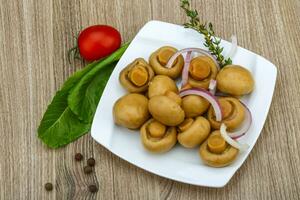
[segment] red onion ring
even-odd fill
[[[237,50],[237,46],[238,48],[237,43],[237,37],[234,35],[231,36],[231,41],[232,43],[231,48],[229,52],[226,57],[227,58],[232,58],[235,54]]]
[[[220,68],[220,67],[216,59],[206,50],[199,48],[186,48],[181,50],[180,50],[175,53],[169,60],[165,67],[168,68],[172,68],[172,66],[176,58],[180,55],[187,52],[194,52],[199,53],[203,55],[207,56],[211,58],[218,68],[219,70]]]
[[[190,64],[192,51],[188,51],[185,58],[185,62],[184,67],[182,71],[182,87],[187,84],[188,81],[189,67]]]
[[[206,99],[212,106],[215,112],[216,117],[216,121],[221,121],[222,119],[222,113],[220,104],[217,98],[209,92],[205,90],[198,88],[194,88],[190,89],[182,90],[179,94],[181,97],[189,95],[197,95],[202,97]]]
[[[237,139],[246,134],[246,133],[249,129],[252,123],[252,116],[250,111],[248,107],[241,101],[240,101],[245,108],[246,113],[245,118],[243,122],[240,127],[239,127],[232,132],[228,132],[228,135],[233,139]]]
[[[227,143],[236,148],[242,151],[248,150],[249,146],[248,144],[240,143],[231,138],[228,134],[226,130],[227,128],[225,124],[223,122],[221,125],[220,131],[221,135]]]
[[[213,79],[211,79],[209,84],[209,88],[208,88],[210,93],[213,95],[215,95],[216,91],[217,81]]]

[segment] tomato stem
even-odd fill
[[[81,60],[81,56],[80,55],[78,46],[76,44],[76,46],[68,50],[68,61],[70,65],[71,63],[71,58],[73,59],[77,59]]]
[[[82,60],[82,58],[79,51],[78,44],[75,45],[75,46],[68,50],[68,61],[70,65],[71,63],[71,58],[73,59],[77,59]],[[77,42],[78,40],[78,39],[80,32],[78,32],[76,36],[72,36],[76,39]]]

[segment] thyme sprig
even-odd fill
[[[212,23],[201,23],[198,15],[198,11],[196,10],[192,10],[190,4],[189,0],[181,0],[181,6],[180,6],[185,12],[189,19],[189,22],[183,24],[185,28],[190,28],[195,30],[204,36],[205,40],[205,41],[204,45],[207,47],[211,54],[215,56],[217,61],[219,62],[221,68],[227,65],[232,64],[232,62],[231,58],[227,58],[226,60],[222,54],[224,48],[220,46],[221,40],[216,38]]]

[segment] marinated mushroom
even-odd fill
[[[165,125],[170,126],[176,126],[183,122],[185,115],[183,110],[178,103],[173,99],[169,97],[162,95],[151,97],[148,104],[149,113],[150,112],[154,119],[155,119]]]
[[[210,124],[208,120],[205,118],[200,116],[195,119],[189,118],[185,119],[178,127],[178,133],[177,138],[179,143],[183,146],[187,148],[193,148],[201,144],[208,136],[210,132]]]
[[[148,99],[144,96],[140,94],[133,93],[125,95],[116,101],[113,107],[113,117],[116,124],[126,127],[130,129],[137,129],[141,127],[144,123],[150,117],[148,109]]]
[[[210,80],[216,78],[218,72],[218,68],[214,62],[210,57],[206,56],[197,56],[191,60],[189,68],[189,75],[188,84],[193,87],[207,89],[209,86]]]
[[[176,93],[178,92],[178,89],[175,82],[170,77],[163,75],[156,75],[149,84],[148,93],[148,97],[150,98],[157,95],[163,95],[168,91],[172,91]]]
[[[212,132],[211,134],[205,142],[201,145],[199,150],[199,154],[204,163],[210,166],[215,167],[223,167],[228,165],[232,163],[236,158],[238,154],[239,150],[235,148],[228,144],[227,143],[222,137],[219,130]]]
[[[176,93],[172,91],[168,91],[165,93],[165,97],[166,96],[176,102],[177,104],[181,106],[182,104],[182,100],[180,96]]]
[[[156,74],[169,76],[170,77],[174,79],[178,77],[181,73],[184,65],[184,60],[182,56],[183,55],[178,56],[175,60],[171,68],[167,68],[165,67],[169,60],[177,51],[178,50],[174,48],[169,46],[163,46],[151,54],[150,58],[149,59],[149,63],[152,67]]]
[[[185,113],[185,115],[187,118],[191,117],[195,117],[201,115],[206,112],[209,107],[209,102],[202,97],[194,95],[189,95],[182,98],[182,107]]]
[[[254,87],[254,80],[250,71],[245,68],[241,66],[235,65],[228,65],[222,69],[218,74],[216,78],[217,82],[217,89],[221,91],[222,92],[230,94],[235,96],[239,96],[251,93]]]
[[[221,125],[221,123],[225,123],[226,127],[227,125],[228,130],[232,130],[240,126],[245,118],[245,109],[244,107],[239,100],[233,97],[222,97],[218,99],[221,107],[222,113],[222,121],[220,122],[216,121],[215,113],[212,107],[209,108],[207,117],[211,125],[214,129],[219,129]]]
[[[176,128],[174,127],[168,127],[157,121],[153,119],[150,119],[142,126],[140,131],[141,135],[141,140],[143,144],[144,147],[151,152],[158,153],[162,153],[168,151],[176,144],[177,140],[176,135],[177,135]]]
[[[154,72],[153,70],[146,61],[142,58],[137,58],[135,60],[122,70],[119,76],[119,80],[122,86],[130,92],[137,93],[146,91],[148,87],[148,83],[151,81],[154,76]]]

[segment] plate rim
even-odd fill
[[[114,149],[110,148],[107,144],[100,140],[100,141],[96,138],[95,127],[94,123],[95,121],[96,114],[98,110],[101,100],[99,102],[97,106],[97,108],[93,121],[91,129],[91,135],[94,140],[98,143],[100,144],[109,151],[123,160],[139,168],[161,177],[169,179],[174,181],[181,182],[187,184],[205,187],[221,188],[225,186],[231,179],[233,176],[240,168],[242,166],[256,144],[259,137],[260,137],[263,128],[267,119],[268,115],[273,99],[276,84],[277,76],[278,71],[276,66],[270,61],[262,56],[254,52],[239,46],[238,47],[238,48],[243,50],[250,54],[254,55],[258,58],[255,59],[260,59],[264,62],[265,62],[269,63],[268,67],[271,67],[274,74],[273,76],[274,78],[274,82],[272,85],[272,89],[270,101],[266,108],[266,115],[261,129],[253,145],[249,150],[250,151],[246,154],[248,155],[243,158],[241,158],[242,162],[235,167],[234,172],[227,177],[222,184],[202,184],[198,182],[190,180],[188,181],[175,177],[164,175],[164,173],[157,172],[157,171],[151,168],[147,168],[139,164],[138,164],[115,151]],[[154,23],[158,23],[164,25],[181,26],[179,25],[170,23],[156,20],[150,20],[141,28],[135,36],[128,48],[132,45],[132,44],[138,37],[141,31],[150,24]],[[108,84],[111,80],[112,76],[108,79]],[[229,42],[223,39],[222,39],[222,41]],[[121,58],[124,56],[127,50],[126,50],[124,54]],[[105,93],[106,87],[103,93],[104,95]]]

